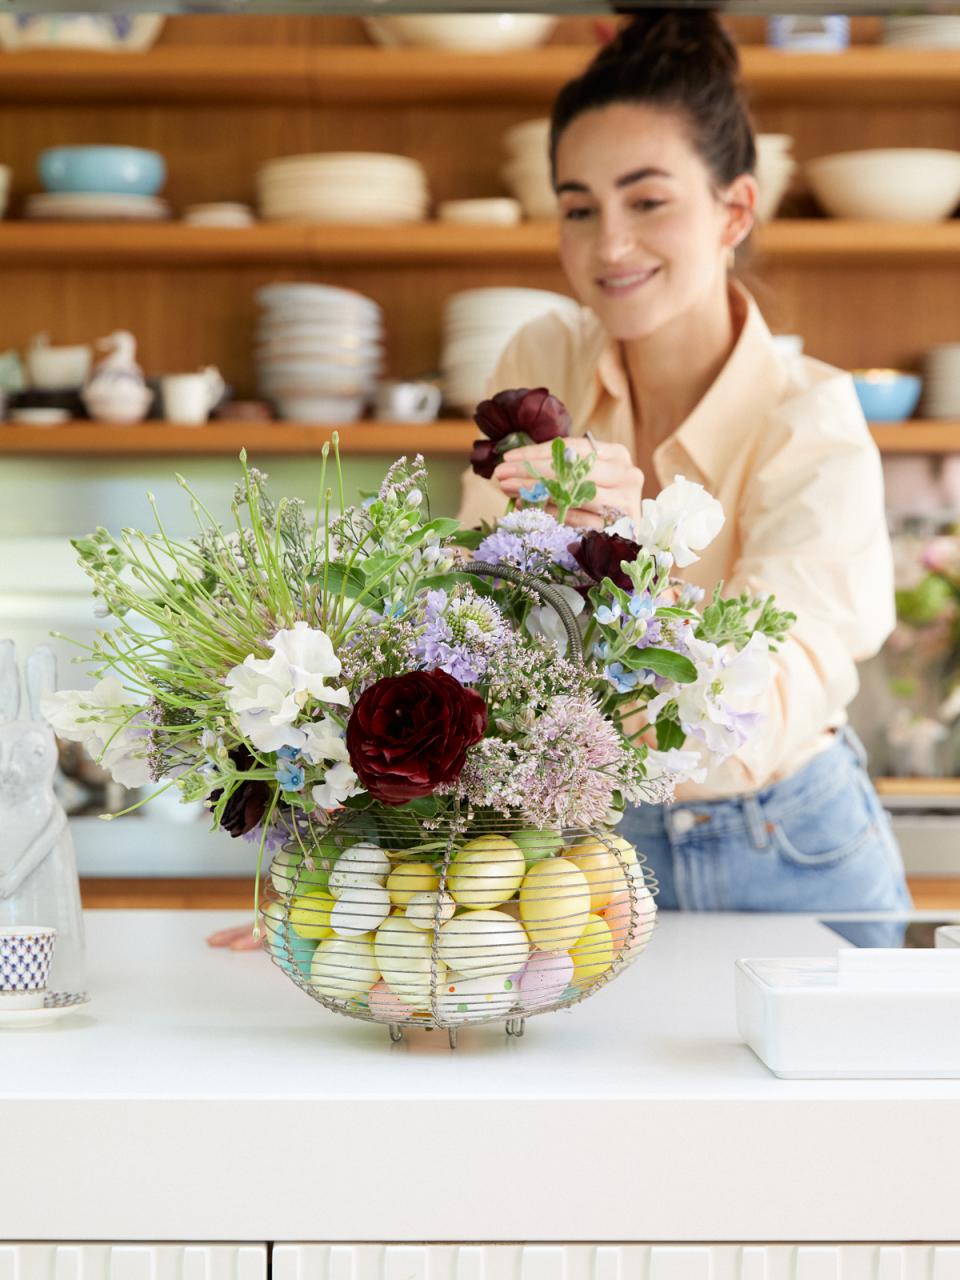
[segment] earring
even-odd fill
[[[733,271],[736,267],[736,255],[735,246],[730,245],[728,248],[726,254],[726,267],[727,271]]]

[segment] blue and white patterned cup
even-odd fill
[[[0,1010],[11,1008],[38,1008],[43,1006],[46,994],[47,984],[57,933],[56,928],[45,926],[18,925],[14,926],[0,926]]]

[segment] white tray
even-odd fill
[[[743,1039],[776,1076],[788,1078],[960,1078],[960,948],[925,950],[844,950],[832,958],[739,959],[735,963],[738,1028]]]

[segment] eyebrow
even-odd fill
[[[650,166],[625,174],[616,179],[614,185],[618,188],[623,188],[653,176],[668,178],[673,178],[670,173],[657,167]],[[568,181],[557,186],[555,194],[559,195],[565,192],[589,193],[590,189],[586,184],[574,181]]]

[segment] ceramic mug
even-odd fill
[[[160,379],[164,417],[166,421],[195,425],[206,422],[211,411],[223,394],[225,385],[217,369],[211,366],[197,373],[169,375]]]
[[[48,979],[57,933],[55,928],[37,925],[0,926],[0,1010],[13,1008],[26,1009],[42,1008],[46,997]]]
[[[428,382],[384,381],[377,387],[376,400],[377,417],[383,420],[402,422],[429,422],[435,420],[442,401],[442,391],[435,385]]]

